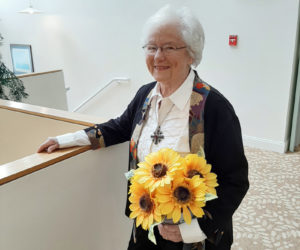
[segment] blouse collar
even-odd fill
[[[181,85],[176,91],[166,98],[169,98],[172,102],[178,109],[183,110],[189,100],[190,97],[192,92],[195,75],[194,71],[191,69],[189,74],[185,80]],[[160,91],[159,84],[158,82],[157,82],[152,92],[152,94],[150,98],[150,103],[154,97],[157,96],[158,100],[162,100],[163,98]]]

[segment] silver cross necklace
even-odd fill
[[[155,130],[151,136],[152,140],[153,143],[157,145],[160,142],[164,139],[164,136],[162,131],[161,130],[161,125],[167,117],[173,108],[174,106],[174,102],[171,107],[167,113],[166,114],[164,118],[159,122],[158,117],[158,111],[157,114],[157,126]]]

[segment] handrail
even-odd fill
[[[22,158],[17,159],[14,161],[3,164],[0,164],[0,186],[4,184],[39,170],[47,167],[63,160],[74,156],[84,152],[90,149],[90,146],[85,146],[83,147],[76,147],[57,150],[53,154],[43,153],[38,153],[30,154]],[[82,129],[87,126],[91,126],[96,123],[101,123],[107,120],[98,117],[76,113],[73,113],[65,111],[42,107],[34,105],[11,101],[5,100],[0,100],[0,110],[3,109],[19,113],[31,115],[33,120],[34,117],[44,117],[48,119],[55,120],[62,122],[70,123],[79,128],[82,127],[77,125],[83,125]]]
[[[77,107],[74,110],[73,108],[73,112],[75,112],[79,110],[81,108],[92,99],[103,90],[114,82],[119,82],[117,83],[125,82],[129,82],[130,80],[130,78],[124,78],[126,77],[122,78],[121,77],[119,78],[114,78],[111,80],[105,85],[97,90],[94,94],[89,97]]]
[[[56,163],[64,160],[84,152],[90,150],[90,146],[79,146],[75,147],[56,150],[53,154],[43,153],[35,153],[16,160],[2,165],[0,165],[0,186],[9,182],[17,179],[45,168]]]

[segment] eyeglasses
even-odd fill
[[[155,46],[157,45],[146,45],[142,47],[144,50],[146,54],[155,55],[159,48],[161,49],[161,53],[162,52],[165,54],[170,54],[174,53],[179,50],[182,49],[186,48],[186,46],[181,47],[177,47],[173,45]]]

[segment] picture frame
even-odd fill
[[[17,44],[10,44],[11,58],[12,58],[13,72],[17,75],[21,74],[25,74],[34,72],[34,68],[32,54],[32,50],[31,45]]]

